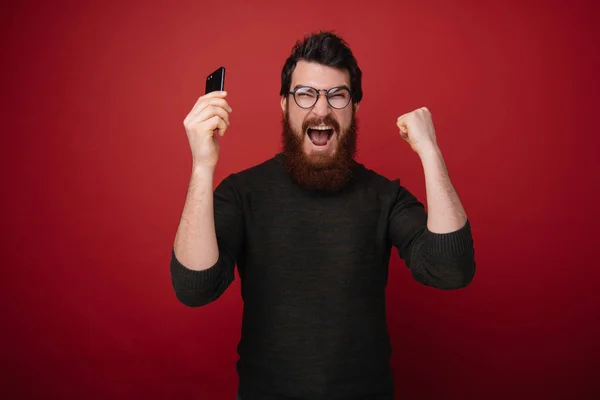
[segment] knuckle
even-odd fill
[[[183,123],[187,130],[188,129],[194,126],[194,119],[190,118],[187,118]]]

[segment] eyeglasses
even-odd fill
[[[333,108],[338,109],[343,109],[349,104],[352,98],[352,93],[346,86],[335,87],[328,90],[320,90],[307,86],[301,86],[288,93],[293,95],[295,101],[298,106],[304,109],[312,108],[317,102],[321,92],[325,92],[325,96],[329,105]]]

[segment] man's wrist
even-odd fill
[[[427,161],[438,159],[442,157],[441,151],[437,145],[436,143],[431,143],[423,147],[419,154],[418,154],[422,161],[426,162]]]
[[[201,165],[194,165],[192,168],[192,177],[197,179],[206,180],[212,180],[214,176],[215,168],[213,167]]]

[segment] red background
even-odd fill
[[[600,67],[598,9],[593,2],[463,2],[451,1],[246,3],[232,0],[221,2],[1,2],[0,18],[2,54],[2,277],[1,284],[2,350],[2,398],[146,398],[233,399],[237,383],[235,365],[242,307],[237,280],[221,299],[207,307],[190,309],[177,302],[171,287],[168,266],[171,247],[186,193],[191,161],[182,120],[204,88],[204,76],[222,64],[226,66],[232,125],[223,141],[216,180],[266,159],[279,150],[281,120],[278,94],[281,68],[296,38],[319,29],[334,29],[349,42],[364,73],[364,97],[359,114],[359,160],[390,178],[398,178],[424,201],[424,179],[419,159],[399,137],[394,121],[399,115],[425,105],[431,109],[440,144],[453,180],[473,224],[478,270],[472,286],[457,292],[438,291],[416,284],[396,254],[392,256],[389,289],[389,317],[399,398],[489,399],[496,398],[591,398],[600,393],[600,321],[598,241],[599,145]]]

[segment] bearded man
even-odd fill
[[[217,300],[234,280],[234,267],[238,268],[244,305],[237,368],[239,377],[238,400],[321,399],[394,399],[393,373],[390,365],[391,347],[387,326],[385,292],[390,254],[394,247],[418,282],[439,289],[460,289],[470,284],[476,271],[470,222],[453,187],[437,142],[431,115],[426,107],[402,115],[396,122],[400,134],[420,158],[424,170],[428,209],[397,180],[391,180],[355,161],[357,142],[356,114],[362,99],[361,71],[346,41],[331,32],[318,32],[296,43],[283,67],[281,81],[282,151],[260,164],[227,176],[213,191],[213,178],[220,148],[218,138],[228,130],[230,109],[225,92],[213,92],[200,97],[184,121],[194,164],[184,208],[172,251],[170,277],[178,300],[191,307],[203,306]]]

